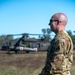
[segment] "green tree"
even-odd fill
[[[51,31],[51,29],[47,28],[47,34],[50,35]]]
[[[46,29],[42,29],[43,34],[45,35],[46,33]]]
[[[69,30],[67,31],[70,36],[71,37],[74,44],[75,44],[75,35],[73,35],[71,30]]]
[[[12,40],[13,38],[13,36],[11,35],[1,35],[0,38],[0,46],[5,42],[9,40]]]
[[[51,39],[50,35],[51,33],[51,29],[47,28],[48,29],[42,29],[43,35],[44,36],[40,38],[44,39],[45,42],[48,41],[52,40]]]

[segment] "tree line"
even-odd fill
[[[40,34],[38,38],[45,41],[46,42],[47,41],[51,41],[52,40],[51,35],[52,32],[51,29],[47,28],[45,28],[41,29],[41,30],[43,34],[42,37]],[[0,35],[0,46],[7,41],[15,39],[13,37],[13,36],[14,35]],[[69,30],[67,31],[71,38],[72,38],[73,44],[75,44],[75,35],[72,34],[71,30]],[[28,35],[25,36],[30,37]]]

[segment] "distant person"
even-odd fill
[[[57,13],[55,14],[51,17],[49,25],[50,25],[52,31],[56,34],[52,41],[51,40],[51,44],[47,52],[47,56],[46,61],[44,68],[43,68],[41,73],[38,75],[70,75],[70,71],[73,61],[73,44],[71,39],[67,32],[65,31],[65,27],[67,23],[68,20],[66,15],[63,13]]]

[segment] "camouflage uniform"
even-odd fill
[[[61,30],[61,31],[57,33],[53,40],[52,39],[51,44],[48,50],[47,55],[45,66],[40,74],[41,75],[70,75],[70,70],[73,60],[73,44],[71,39],[68,34],[65,30]]]

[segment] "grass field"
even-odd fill
[[[45,63],[46,56],[46,52],[40,52],[38,53],[34,52],[36,53],[22,54],[8,54],[1,52],[0,55],[0,75],[38,75],[41,71]],[[71,71],[72,75],[75,75],[75,70],[74,72],[75,66],[75,56],[74,59],[73,65]]]

